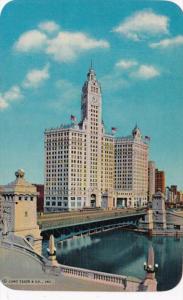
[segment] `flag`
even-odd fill
[[[116,135],[115,134],[117,130],[117,128],[113,127],[111,128],[112,134],[112,135]]]
[[[150,141],[152,139],[148,136],[145,136],[145,140]]]
[[[71,121],[75,121],[74,122],[76,121],[76,116],[72,115],[70,117]]]

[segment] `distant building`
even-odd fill
[[[106,133],[102,119],[102,96],[101,87],[96,77],[95,71],[90,67],[87,77],[82,89],[81,102],[81,120],[78,124],[75,116],[71,115],[71,124],[45,130],[45,186],[44,211],[59,211],[80,209],[86,207],[101,207],[105,208],[128,207],[138,207],[147,205],[148,179],[148,142],[142,135],[137,125],[130,136],[124,137],[116,137],[116,128],[112,127],[111,133]]]
[[[119,138],[115,138],[115,181],[116,203],[116,207],[141,207],[147,205],[148,181],[148,147],[146,143],[144,143],[141,133],[137,125],[132,132],[132,135],[125,137]]]
[[[165,192],[166,198],[166,200],[168,204],[173,204],[174,202],[174,197],[173,192],[172,192],[170,187],[167,186],[166,189],[166,194]]]
[[[7,232],[12,233],[25,239],[31,244],[33,248],[37,253],[41,254],[42,244],[42,238],[40,234],[40,230],[37,224],[37,215],[36,208],[37,194],[36,187],[26,181],[24,177],[24,170],[19,170],[15,173],[16,177],[15,181],[12,182],[7,185],[3,186],[3,188],[0,193],[0,194],[3,199],[3,214],[2,216],[4,225],[6,222]]]
[[[161,191],[164,195],[165,193],[165,172],[163,171],[161,171],[157,169],[155,171],[155,192]]]
[[[183,201],[183,195],[181,191],[178,191],[177,186],[178,185],[171,185],[171,186],[166,188],[167,192],[167,202],[171,204],[182,203]]]
[[[37,200],[37,212],[43,212],[44,210],[44,185],[42,184],[33,184],[36,188],[38,193]]]
[[[179,191],[177,191],[177,203],[183,204],[183,192]]]
[[[152,201],[152,197],[155,193],[155,162],[153,161],[149,161],[148,164],[148,200],[151,201]]]
[[[177,196],[178,190],[177,189],[177,185],[171,185],[170,189],[173,195],[173,202],[176,203],[177,201]]]

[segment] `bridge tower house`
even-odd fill
[[[166,229],[167,225],[166,224],[166,216],[165,201],[165,197],[163,193],[160,190],[154,194],[152,198],[152,204],[153,216],[153,220],[155,228],[160,229]]]
[[[7,228],[7,233],[11,233],[26,239],[32,247],[35,252],[41,255],[42,249],[42,238],[40,234],[40,230],[37,224],[37,194],[36,187],[26,181],[24,177],[25,175],[24,171],[19,169],[19,170],[15,172],[16,180],[4,186],[0,193],[3,199],[2,210],[2,219],[6,220]]]

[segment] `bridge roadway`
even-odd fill
[[[104,210],[100,209],[102,210],[83,211],[71,212],[43,214],[44,215],[38,215],[38,223],[42,232],[49,230],[60,229],[65,228],[82,225],[85,224],[97,223],[98,222],[102,223],[106,221],[115,220],[119,219],[125,221],[125,219],[132,220],[138,220],[146,214],[146,211],[141,209],[124,209],[108,210]]]

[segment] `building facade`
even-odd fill
[[[183,200],[183,194],[182,192],[178,190],[177,185],[171,185],[169,188],[167,185],[166,190],[166,198],[167,204],[182,204]]]
[[[155,171],[155,192],[161,191],[164,195],[165,193],[165,172],[161,170],[161,171],[157,169]]]
[[[94,70],[90,68],[85,82],[82,89],[81,102],[81,121],[77,124],[76,119],[73,115],[71,124],[45,130],[45,194],[44,207],[45,211],[57,211],[77,209],[81,209],[85,207],[101,207],[105,208],[128,207],[136,207],[145,205],[147,202],[148,180],[148,145],[142,136],[137,125],[130,136],[119,138],[115,136],[114,132],[109,134],[105,132],[105,128],[102,119],[102,96],[100,83],[98,81]]]
[[[153,161],[149,161],[148,164],[148,200],[151,201],[152,201],[152,197],[155,193],[155,162]]]
[[[116,207],[138,207],[145,206],[147,202],[148,182],[148,145],[144,141],[140,131],[137,126],[136,126],[132,132],[132,135],[125,137],[119,138],[115,138],[115,191],[117,196],[116,199]]]
[[[38,194],[37,199],[37,212],[41,212],[40,213],[44,211],[44,185],[42,184],[33,184],[36,188]]]

